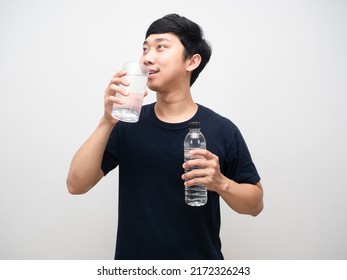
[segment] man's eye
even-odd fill
[[[157,48],[158,50],[163,49],[164,49],[164,46],[162,45],[158,45]]]

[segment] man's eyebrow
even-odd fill
[[[154,39],[155,44],[156,43],[159,43],[163,41],[171,42],[168,38],[162,37],[161,37]],[[148,45],[149,43],[146,39],[143,43],[143,45]]]

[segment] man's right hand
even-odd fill
[[[116,93],[123,95],[123,96],[127,96],[128,94],[125,88],[120,85],[126,86],[130,83],[125,79],[126,71],[118,71],[112,78],[108,86],[105,91],[104,100],[104,119],[111,123],[111,124],[115,124],[119,121],[118,120],[112,117],[111,112],[112,114],[112,108],[114,104],[118,104],[120,105],[124,103],[124,101],[118,97],[116,97]]]

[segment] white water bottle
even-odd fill
[[[200,130],[200,122],[190,122],[189,127],[189,131],[185,138],[184,143],[184,158],[185,162],[189,160],[195,159],[196,158],[189,154],[190,150],[199,148],[202,149],[206,149],[206,141],[204,136]],[[203,185],[196,185],[189,187],[185,187],[185,201],[187,205],[194,206],[204,206],[207,202],[207,188]],[[195,168],[185,169],[185,173],[197,168]]]

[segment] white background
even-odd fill
[[[245,138],[262,179],[265,192],[265,210],[256,218],[231,212],[222,201],[222,226],[221,235],[225,259],[347,259],[347,188],[347,176],[345,160],[347,156],[346,96],[347,2],[342,0],[263,0],[169,1],[63,0],[55,1],[33,0],[0,0],[0,129],[0,259],[113,259],[117,220],[117,170],[111,173],[90,192],[82,196],[72,196],[67,193],[65,181],[71,159],[76,150],[95,128],[103,112],[103,98],[104,90],[113,74],[120,69],[124,61],[140,58],[145,32],[150,23],[168,13],[175,12],[185,16],[200,24],[213,47],[211,60],[192,88],[194,100],[229,118],[238,125]],[[156,99],[151,92],[144,102],[149,103]]]

